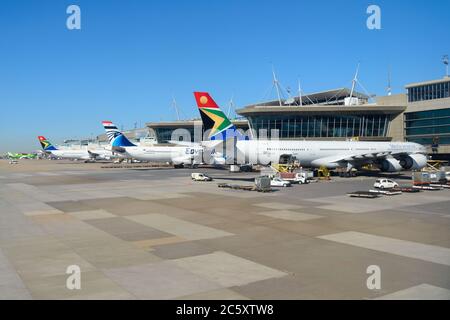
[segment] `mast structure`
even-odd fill
[[[350,95],[350,99],[352,98],[353,94],[356,84],[358,81],[358,75],[359,71],[360,63],[358,63],[355,75],[352,81],[352,86]]]
[[[279,100],[279,105],[281,108],[282,104],[280,91],[278,79],[276,77],[275,71],[273,65],[272,67],[273,80],[273,84],[275,87],[277,92],[278,102]]]
[[[299,105],[302,106],[303,104],[302,100],[302,96],[301,83],[299,78],[298,80],[298,85],[299,101]]]
[[[179,121],[180,121],[179,111],[178,108],[176,100],[174,96],[172,96],[172,106],[174,107],[176,114],[178,122]]]
[[[388,85],[387,90],[388,96],[391,96],[392,95],[391,80],[391,70],[389,66],[388,71]]]
[[[233,102],[234,95],[232,95],[231,99],[230,99],[227,113],[227,117],[229,118],[231,113],[232,108],[234,111],[234,100]]]

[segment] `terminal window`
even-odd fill
[[[441,99],[450,97],[450,81],[448,82],[444,82],[414,87],[408,88],[408,102],[414,102],[428,100]]]
[[[252,116],[249,120],[253,130],[255,130],[259,138],[261,134],[267,135],[267,138],[272,138],[271,136],[274,132],[278,132],[279,138],[286,139],[326,137],[324,138],[343,137],[386,137],[390,116],[386,115],[356,115],[354,116]]]
[[[433,139],[438,138],[439,144],[450,144],[450,108],[443,109],[406,113],[405,114],[405,136],[408,141],[415,142],[426,145],[430,145],[433,144]]]

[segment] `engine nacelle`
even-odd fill
[[[172,164],[177,165],[190,164],[193,160],[189,157],[177,157],[172,159]]]
[[[400,163],[397,159],[391,158],[383,160],[380,163],[380,170],[384,172],[398,172],[402,170],[403,169]]]
[[[326,160],[320,159],[318,159],[313,161],[312,160],[311,164],[313,167],[317,167],[317,168],[321,167],[325,167],[328,169],[335,169],[339,167],[340,167],[344,166],[336,162],[330,162]]]
[[[122,147],[118,146],[112,146],[110,150],[113,152],[121,153],[125,153],[126,151],[126,149]]]
[[[427,165],[427,158],[425,155],[421,154],[413,154],[405,157],[400,160],[399,162],[403,169],[410,170],[419,170]]]

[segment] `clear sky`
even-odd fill
[[[31,151],[40,148],[36,136],[43,135],[56,143],[66,138],[88,137],[102,133],[101,120],[111,120],[127,129],[149,121],[172,120],[177,117],[171,105],[172,95],[176,97],[183,118],[198,116],[192,92],[198,90],[210,91],[217,102],[225,107],[232,96],[237,107],[262,100],[271,86],[271,64],[275,66],[280,83],[296,89],[299,76],[305,92],[349,86],[357,64],[361,61],[360,80],[370,93],[381,95],[386,93],[388,66],[391,66],[393,93],[403,92],[406,83],[444,77],[441,55],[450,53],[450,1],[402,0],[281,1],[251,0],[182,1],[46,0],[1,0],[0,5],[0,130],[2,134],[0,151]],[[366,26],[367,8],[371,3],[381,7],[381,30],[369,30]],[[71,3],[81,7],[81,30],[66,29],[67,8]]]

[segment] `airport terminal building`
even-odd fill
[[[406,110],[406,97],[403,95],[379,98],[376,103],[369,103],[369,96],[354,91],[352,95],[354,105],[345,105],[351,89],[341,88],[293,98],[290,105],[283,101],[271,101],[263,102],[246,106],[236,111],[240,118],[231,120],[238,129],[245,131],[252,129],[253,134],[260,138],[274,138],[277,134],[280,139],[341,140],[352,138],[369,141],[392,141],[391,125],[392,121],[400,116]],[[187,121],[159,122],[151,122],[146,124],[149,131],[149,135],[154,137],[159,143],[167,143],[175,136],[177,140],[187,141],[188,137],[177,134],[176,130],[181,129],[187,130],[190,134],[191,141],[194,141],[194,126],[201,126],[201,120],[189,120]]]
[[[342,88],[341,89],[326,91],[293,98],[287,102],[277,100],[250,105],[238,110],[238,114],[248,119],[250,127],[257,133],[259,138],[263,135],[270,138],[274,135],[278,135],[282,139],[329,140],[345,140],[351,138],[358,138],[359,140],[388,141],[392,139],[390,132],[391,122],[396,118],[407,108],[401,98],[395,97],[385,97],[374,103],[369,103],[369,96],[356,92],[350,93],[350,89]],[[351,94],[353,99],[348,99]]]

